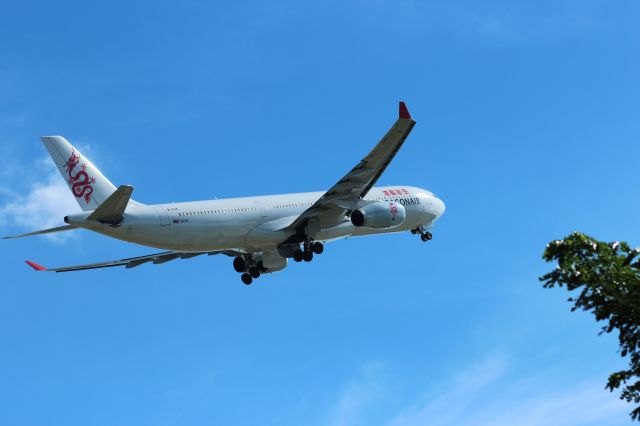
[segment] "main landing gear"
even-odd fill
[[[249,285],[263,273],[274,270],[270,266],[270,269],[265,268],[263,263],[262,256],[255,256],[251,253],[241,254],[234,258],[233,262],[233,266],[236,271],[241,274],[241,280],[245,285]],[[280,251],[280,256],[286,258],[292,258],[296,262],[309,262],[313,260],[314,254],[319,255],[323,253],[324,249],[324,245],[318,241],[306,241],[301,246],[297,243],[288,244],[283,251]],[[275,270],[280,270],[286,266],[286,262],[281,267]]]
[[[249,285],[254,281],[252,280],[259,278],[262,272],[266,271],[261,261],[255,262],[248,255],[242,255],[244,256],[239,256],[234,259],[233,264],[234,268],[237,272],[242,273],[241,279],[244,284]]]
[[[299,262],[303,261],[308,262],[312,261],[314,253],[318,255],[322,254],[324,250],[324,245],[320,242],[305,242],[303,245],[303,250],[297,249],[293,252],[293,259],[295,262]]]
[[[428,231],[425,231],[423,228],[419,227],[417,228],[411,229],[411,233],[415,235],[415,234],[419,234],[422,241],[425,242],[431,240],[433,237],[432,233]]]

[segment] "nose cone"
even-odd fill
[[[434,201],[435,212],[438,218],[443,215],[446,209],[446,207],[443,201],[438,198],[437,197]]]

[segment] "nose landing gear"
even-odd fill
[[[432,233],[423,229],[423,228],[419,227],[417,228],[411,229],[410,232],[415,235],[415,234],[419,234],[420,235],[420,239],[424,242],[426,242],[432,239],[433,237]]]

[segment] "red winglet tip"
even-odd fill
[[[35,270],[38,271],[46,271],[47,269],[47,268],[34,262],[28,260],[24,261]]]
[[[405,103],[401,101],[399,104],[399,117],[403,119],[411,119],[411,116],[407,108]]]

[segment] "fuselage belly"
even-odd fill
[[[273,249],[288,236],[279,232],[318,200],[324,192],[305,193],[153,205],[135,205],[128,209],[121,224],[116,227],[106,225],[94,230],[111,237],[155,248],[186,252],[214,251],[235,248],[256,251]],[[421,188],[401,186],[403,187],[373,188],[364,200],[396,202],[404,206],[407,216],[401,225],[383,229],[355,227],[345,215],[344,221],[333,227],[320,230],[314,239],[323,241],[347,237],[400,232],[420,227],[428,227],[443,213],[444,205],[435,195]]]

